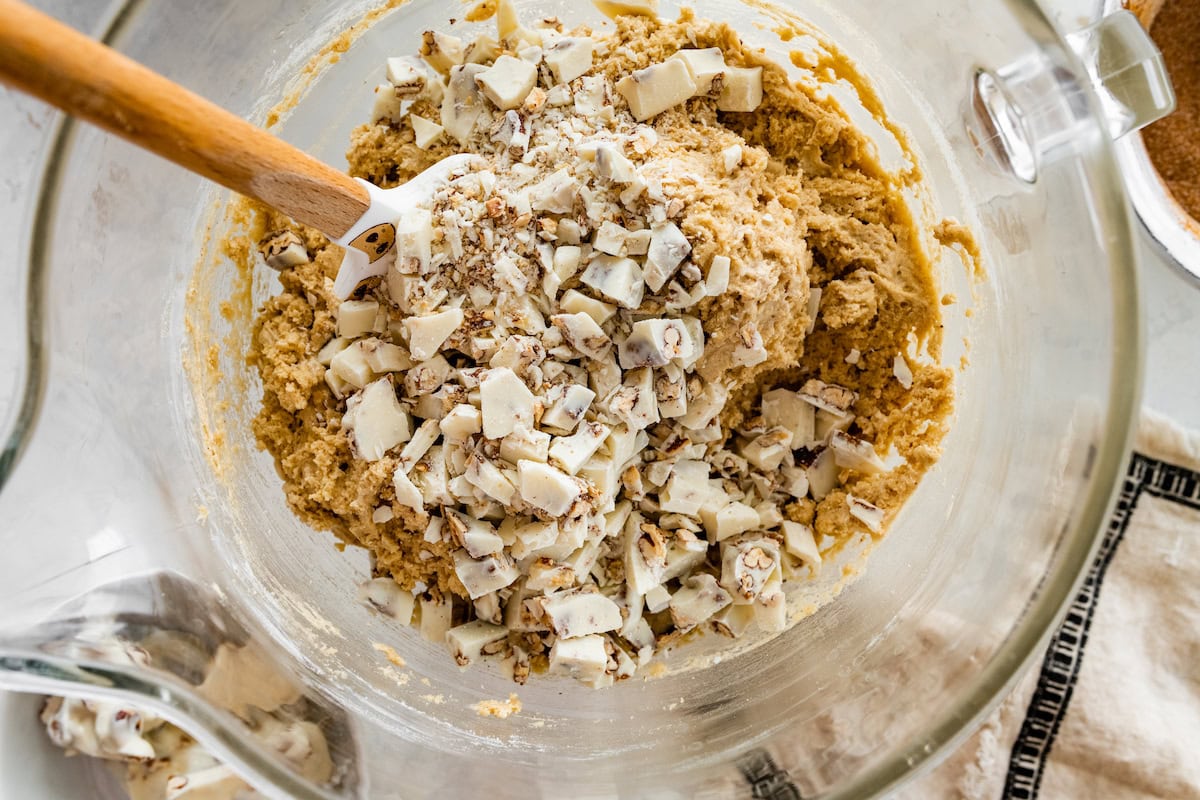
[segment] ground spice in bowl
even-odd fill
[[[1142,135],[1150,159],[1175,200],[1193,219],[1200,220],[1200,137],[1196,136],[1200,128],[1200,3],[1195,0],[1168,0],[1163,3],[1136,4],[1135,9],[1144,24],[1148,23],[1151,36],[1160,49],[1176,93],[1177,107],[1173,113],[1145,128]]]

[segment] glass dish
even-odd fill
[[[96,130],[66,123],[53,133],[37,216],[29,226],[25,295],[4,300],[28,325],[24,389],[0,462],[0,546],[0,687],[86,696],[121,696],[162,711],[272,794],[299,798],[469,796],[736,796],[791,784],[802,796],[861,797],[884,792],[966,733],[1036,653],[1088,562],[1125,457],[1141,375],[1134,263],[1125,201],[1112,158],[1109,122],[1121,115],[1099,101],[1081,54],[1095,54],[1094,40],[1065,44],[1032,2],[813,2],[779,4],[803,15],[860,64],[920,153],[936,213],[966,222],[978,238],[988,279],[975,282],[949,248],[942,261],[943,289],[959,299],[946,310],[947,359],[962,359],[957,418],[944,453],[857,580],[832,603],[776,639],[709,667],[594,691],[564,680],[533,681],[517,690],[524,710],[506,719],[481,718],[471,706],[517,689],[498,673],[455,670],[444,651],[362,609],[353,589],[369,572],[365,554],[337,551],[288,512],[270,459],[256,450],[247,424],[259,400],[255,377],[242,359],[249,336],[242,321],[273,289],[264,270],[243,282],[216,244],[234,224],[221,213],[227,194]],[[415,51],[420,33],[464,12],[434,0],[412,0],[377,15],[348,50],[327,45],[371,10],[374,2],[311,0],[183,4],[144,0],[124,6],[107,31],[108,43],[231,110],[259,122],[289,93],[299,102],[276,126],[284,139],[339,165],[352,128],[366,117],[385,56]],[[234,707],[205,692],[202,681],[222,648],[246,651],[268,682],[291,681],[304,698],[286,710],[323,726],[339,771],[330,786],[312,786],[248,734]],[[788,61],[772,14],[759,2],[692,2],[700,16],[734,20],[743,37]],[[576,0],[518,1],[522,12],[599,23],[602,17]],[[188,328],[200,325],[217,349],[194,352]],[[389,664],[374,643],[395,647],[408,665]]]

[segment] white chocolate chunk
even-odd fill
[[[684,102],[696,94],[697,86],[684,62],[677,59],[670,59],[664,62],[636,71],[622,79],[616,86],[617,90],[627,101],[631,112],[637,121],[644,121]]]
[[[786,595],[777,587],[772,589],[769,585],[760,595],[753,604],[755,622],[762,631],[770,633],[779,632],[785,630],[787,626],[787,618]]]
[[[626,582],[631,591],[643,596],[656,586],[663,584],[666,567],[666,556],[665,547],[658,546],[641,531],[642,518],[640,514],[632,514],[625,526],[622,551]]]
[[[651,613],[658,613],[667,609],[671,601],[671,597],[670,593],[665,586],[659,585],[651,589],[644,598],[646,609]]]
[[[758,365],[766,361],[768,356],[761,334],[753,324],[748,323],[740,330],[733,355],[733,360],[736,365],[749,367]]]
[[[654,292],[658,292],[691,252],[692,248],[685,236],[673,222],[653,226],[644,268],[645,283]]]
[[[403,324],[407,333],[410,355],[419,362],[427,361],[435,355],[450,335],[462,325],[464,314],[462,310],[456,308],[428,316],[404,318]]]
[[[515,156],[522,155],[528,151],[531,132],[528,122],[515,110],[508,110],[500,122],[494,125],[491,136],[493,140],[501,144]]]
[[[597,325],[602,325],[616,312],[616,307],[585,295],[573,289],[569,289],[563,295],[559,304],[563,311],[570,314],[585,313],[593,319]]]
[[[415,59],[410,57],[391,57],[386,59],[386,75],[388,82],[394,87],[396,96],[407,98],[415,97],[423,91],[427,82],[426,68]]]
[[[358,345],[362,350],[365,360],[372,371],[377,373],[402,372],[412,368],[414,364],[408,353],[404,348],[372,338],[361,341]]]
[[[684,514],[695,517],[711,494],[709,482],[709,467],[707,463],[698,460],[682,459],[676,463],[666,484],[659,496],[660,507],[664,512]]]
[[[590,37],[562,37],[557,39],[545,49],[544,59],[559,84],[566,84],[584,75],[592,68],[594,43]]]
[[[460,142],[468,141],[475,129],[488,114],[485,97],[474,79],[487,68],[477,63],[451,67],[450,76],[441,105],[441,123],[447,133]]]
[[[593,5],[603,13],[611,18],[626,15],[635,15],[657,17],[659,0],[592,0]]]
[[[438,420],[426,419],[416,430],[398,457],[398,466],[406,471],[410,471],[429,451],[437,440],[440,432]]]
[[[550,465],[530,460],[523,460],[518,463],[519,491],[522,499],[530,505],[552,516],[560,517],[566,514],[582,494],[582,488],[579,482],[563,472]]]
[[[429,641],[439,644],[444,644],[446,633],[450,630],[453,611],[453,603],[447,599],[443,601],[434,600],[430,597],[422,597],[420,601],[420,630],[422,637]]]
[[[603,636],[593,635],[570,639],[557,637],[550,651],[549,668],[551,673],[564,674],[585,682],[598,680],[604,677],[608,659]]]
[[[501,110],[518,109],[533,88],[537,79],[537,69],[535,65],[521,59],[502,54],[493,64],[475,77],[476,82],[482,89],[485,95]]]
[[[575,590],[557,594],[544,601],[543,606],[556,635],[566,639],[574,638],[616,630],[621,628],[623,622],[619,607],[610,599],[599,593]]]
[[[754,606],[736,604],[725,607],[712,618],[715,627],[722,633],[733,638],[741,637],[755,621]]]
[[[689,630],[712,617],[732,602],[732,596],[719,585],[717,579],[710,574],[702,573],[687,578],[683,585],[671,598],[669,605],[672,621],[679,630]]]
[[[706,296],[718,296],[724,293],[728,288],[730,275],[731,261],[727,256],[714,256],[710,263],[709,269],[704,281]]]
[[[470,63],[485,64],[495,60],[500,53],[500,44],[496,39],[487,34],[481,34],[466,46],[464,54],[464,63]]]
[[[527,377],[531,368],[540,366],[546,359],[546,350],[540,339],[532,336],[520,335],[513,335],[506,339],[495,352],[487,364],[491,367],[508,367],[522,377]]]
[[[593,259],[581,277],[582,282],[619,306],[629,309],[636,309],[641,303],[645,286],[641,267],[630,258],[601,255]]]
[[[405,374],[405,391],[411,397],[417,397],[433,393],[441,387],[450,376],[452,368],[447,360],[442,355],[438,355],[415,366]]]
[[[551,317],[551,322],[562,334],[563,338],[568,345],[580,353],[591,359],[598,360],[603,359],[608,352],[611,344],[609,338],[591,316],[583,312],[571,314],[558,314]]]
[[[422,512],[424,508],[424,498],[422,492],[412,481],[403,468],[397,468],[393,475],[393,484],[397,502],[418,512]]]
[[[416,471],[412,473],[413,481],[422,492],[422,497],[426,505],[448,505],[454,502],[453,498],[450,494],[447,486],[449,478],[445,449],[440,446],[431,447],[426,456],[422,459],[422,463],[425,467],[424,471]]]
[[[791,496],[798,499],[802,499],[808,496],[809,490],[809,481],[807,472],[803,467],[783,467],[780,471],[782,479],[781,488]]]
[[[394,87],[389,83],[380,83],[374,89],[374,100],[371,115],[372,120],[378,122],[388,121],[394,123],[399,123],[403,117],[403,100],[397,95]]]
[[[580,245],[582,240],[582,229],[580,225],[576,220],[565,218],[559,220],[557,229],[558,241],[565,245]]]
[[[608,512],[615,500],[616,494],[620,487],[619,472],[616,465],[610,457],[595,454],[577,473],[580,478],[589,482],[597,494],[597,509]]]
[[[898,381],[905,390],[910,390],[914,382],[914,375],[906,359],[901,353],[895,356],[893,364],[893,372]]]
[[[814,330],[817,322],[822,294],[822,289],[813,287],[810,291],[809,298],[806,307],[806,311],[808,319],[807,332],[811,334]]]
[[[408,211],[397,222],[397,268],[401,273],[410,274],[417,271],[423,274],[428,271],[432,258],[433,225],[431,212],[425,209],[416,208]],[[419,270],[407,268],[415,264]]]
[[[849,435],[841,431],[834,430],[831,435],[830,446],[834,452],[837,465],[841,468],[850,469],[866,474],[879,474],[886,471],[886,467],[870,442]]]
[[[592,244],[595,250],[613,256],[623,256],[628,254],[626,241],[630,232],[621,225],[608,221],[601,223],[600,229],[594,234]]]
[[[739,501],[734,501],[715,508],[707,506],[700,509],[700,516],[710,540],[721,541],[759,527],[759,516],[753,507]]]
[[[722,164],[725,174],[732,174],[742,162],[743,156],[743,149],[740,145],[736,144],[721,150]]]
[[[819,502],[839,485],[839,472],[834,453],[831,448],[825,448],[817,456],[807,470],[807,476],[810,484],[809,490],[814,500]]]
[[[803,399],[817,408],[838,415],[843,415],[849,412],[858,398],[857,394],[849,389],[833,384],[827,384],[817,379],[809,379],[800,390],[800,394]]]
[[[311,262],[306,248],[298,236],[290,230],[282,230],[259,245],[259,251],[268,267],[280,271]]]
[[[764,394],[762,401],[762,413],[765,423],[771,427],[782,427],[792,433],[792,447],[804,446],[814,440],[815,426],[815,408],[797,393],[786,389],[775,389]]]
[[[381,505],[372,512],[372,521],[378,524],[384,524],[394,519],[395,516],[392,507],[388,505]]]
[[[627,184],[632,182],[637,176],[635,165],[621,152],[620,146],[614,144],[604,143],[597,146],[595,153],[595,167],[598,175],[615,183]]]
[[[514,465],[524,459],[542,462],[547,462],[551,439],[550,434],[537,430],[531,430],[522,426],[516,426],[512,432],[502,439],[500,447],[500,457]]]
[[[373,331],[375,320],[379,310],[379,302],[372,300],[346,300],[339,305],[337,311],[337,326],[338,336],[347,339],[353,339],[364,335]]]
[[[718,383],[711,382],[705,384],[701,392],[696,395],[689,394],[687,413],[680,419],[680,423],[686,428],[692,430],[703,429],[718,416],[723,409],[728,396],[728,390]]]
[[[425,532],[423,536],[423,540],[431,544],[444,541],[443,537],[443,533],[449,534],[442,517],[430,517],[427,524]]]
[[[669,478],[674,467],[674,462],[670,460],[662,460],[649,463],[645,465],[642,471],[646,479],[654,486],[663,486]]]
[[[560,531],[557,521],[538,521],[516,527],[514,531],[515,541],[511,549],[513,556],[519,559],[523,559],[555,544],[559,537]]]
[[[795,522],[785,520],[781,524],[784,537],[785,547],[788,553],[797,558],[810,568],[813,575],[818,573],[822,564],[822,559],[811,527]]]
[[[673,363],[664,366],[655,377],[655,389],[656,399],[660,415],[665,419],[674,419],[684,416],[687,412],[687,399],[686,376],[682,368]]]
[[[740,449],[741,455],[746,458],[748,462],[763,472],[773,472],[781,467],[784,459],[791,451],[792,433],[786,428],[779,427],[770,429],[744,445]]]
[[[448,441],[465,441],[469,436],[480,433],[482,429],[482,416],[478,408],[468,404],[457,404],[439,421],[439,428]]]
[[[850,514],[862,522],[871,531],[877,533],[882,530],[885,514],[884,510],[866,501],[847,493],[847,502]]]
[[[722,546],[722,567],[720,585],[731,593],[735,602],[751,602],[762,593],[772,575],[780,566],[778,546],[774,540],[760,538],[744,540]]]
[[[520,378],[509,368],[488,369],[482,373],[480,384],[480,397],[483,433],[489,439],[499,439],[510,434],[519,424],[531,430],[534,426],[534,412],[535,398]]]
[[[516,492],[514,485],[494,463],[481,457],[477,454],[473,454],[467,458],[466,470],[463,476],[469,483],[485,495],[506,506],[511,505],[513,499]],[[478,555],[472,551],[473,556]]]
[[[625,241],[626,253],[631,256],[642,255],[647,255],[652,237],[652,231],[647,229],[628,232]]]
[[[410,624],[415,605],[415,599],[411,592],[404,590],[392,577],[380,577],[367,581],[360,585],[358,592],[358,598],[361,603],[374,610],[405,625]]]
[[[343,417],[343,423],[352,433],[358,455],[369,461],[378,461],[392,448],[409,440],[411,434],[409,417],[398,403],[391,380],[381,379],[372,383],[363,390],[360,401]]]
[[[539,45],[532,44],[521,48],[517,52],[518,58],[535,66],[539,65],[543,61],[545,53],[544,49]]]
[[[444,75],[448,73],[453,66],[463,63],[465,49],[462,40],[456,37],[434,31],[425,31],[422,35],[422,43],[419,54],[436,70]]]
[[[426,150],[442,138],[446,130],[442,125],[415,114],[409,117],[414,133],[415,144],[421,149]]]
[[[854,413],[847,413],[831,412],[824,409],[817,409],[815,413],[815,431],[814,435],[817,442],[828,442],[834,431],[847,431],[855,419]]]
[[[680,359],[679,364],[684,370],[691,370],[703,355],[705,347],[705,335],[703,325],[698,317],[682,314],[679,318],[688,332],[692,341],[692,355],[685,359]]]
[[[508,631],[505,627],[478,619],[450,629],[446,634],[446,642],[459,667],[465,667],[478,660],[485,654],[484,650],[491,650],[501,643],[507,640]]]
[[[762,67],[745,68],[731,67],[726,70],[721,94],[717,104],[718,110],[729,112],[753,112],[760,106],[763,100]]]
[[[563,245],[555,249],[553,260],[553,272],[560,282],[565,281],[572,277],[577,273],[582,261],[582,249],[577,245]],[[564,224],[560,221],[560,232]]]
[[[447,509],[445,519],[452,537],[459,542],[471,557],[477,559],[502,552],[504,545],[503,541],[492,525],[485,521],[473,518],[452,509]]]
[[[609,401],[609,410],[633,429],[640,431],[660,420],[654,386],[653,370],[649,366],[627,372],[623,384],[614,391]]]
[[[539,558],[529,565],[525,588],[530,591],[537,592],[566,588],[572,586],[576,583],[576,574],[574,569],[567,565],[558,563],[548,558]]]
[[[478,559],[473,559],[465,549],[458,549],[453,555],[455,573],[463,585],[472,600],[510,585],[520,577],[520,571],[515,562],[503,552]]]
[[[719,92],[723,86],[723,81],[726,68],[723,51],[718,47],[703,49],[683,49],[675,53],[671,58],[680,60],[686,65],[696,87],[695,95],[708,95],[715,90]]]
[[[575,475],[587,460],[592,457],[611,433],[611,429],[604,425],[594,422],[584,422],[573,435],[564,437],[555,437],[549,448],[548,455],[550,462],[562,469],[569,475]]]
[[[645,366],[656,367],[663,367],[675,359],[688,359],[693,353],[691,337],[681,321],[673,319],[648,319],[634,323],[628,336],[620,345],[618,349],[620,367],[627,370]]]
[[[571,384],[560,388],[556,393],[547,395],[549,406],[544,413],[540,423],[544,426],[569,431],[573,430],[584,416],[596,396],[594,392],[585,386]]]
[[[600,361],[590,361],[586,364],[589,381],[589,385],[598,396],[607,397],[620,385],[622,374],[617,362],[615,353],[611,351]]]

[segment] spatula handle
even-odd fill
[[[336,238],[345,234],[371,203],[366,189],[350,177],[101,44],[16,0],[0,0],[0,80],[226,187],[262,201],[297,220]]]

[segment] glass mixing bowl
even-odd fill
[[[921,156],[933,210],[966,223],[977,237],[987,279],[978,282],[949,247],[940,262],[944,290],[959,297],[946,311],[947,360],[959,365],[957,416],[943,456],[874,553],[862,578],[789,632],[721,663],[594,691],[565,680],[534,680],[518,690],[524,710],[505,719],[479,717],[472,704],[506,697],[515,687],[499,673],[454,668],[444,651],[358,606],[353,588],[369,574],[364,553],[336,553],[328,536],[307,530],[287,509],[269,458],[256,450],[248,428],[260,391],[244,359],[247,315],[272,291],[273,275],[240,276],[216,242],[237,225],[221,212],[228,194],[94,129],[65,123],[51,134],[38,212],[28,227],[25,295],[4,298],[5,310],[27,320],[23,389],[1,459],[0,688],[83,696],[122,697],[173,719],[272,795],[304,798],[469,796],[862,797],[884,791],[965,734],[1035,654],[1084,572],[1124,460],[1139,386],[1139,335],[1131,233],[1110,139],[1168,109],[1170,98],[1146,39],[1118,19],[1064,41],[1031,1],[885,3],[810,0],[781,4],[815,24],[859,64]],[[366,117],[385,56],[414,52],[422,29],[443,27],[466,8],[430,0],[396,3],[356,29],[354,46],[327,45],[371,10],[372,0],[216,0],[195,4],[141,0],[122,7],[105,34],[111,45],[236,112],[262,123],[282,97],[298,102],[275,126],[282,137],[338,165],[351,129]],[[329,785],[311,785],[246,731],[247,697],[231,698],[204,680],[238,652],[236,679],[296,691],[279,713],[317,722],[329,740],[337,771]],[[699,15],[735,21],[744,38],[788,62],[780,15],[759,2],[697,0]],[[524,0],[521,12],[600,24],[602,17],[580,0]],[[408,665],[389,664],[374,644],[395,647]]]

